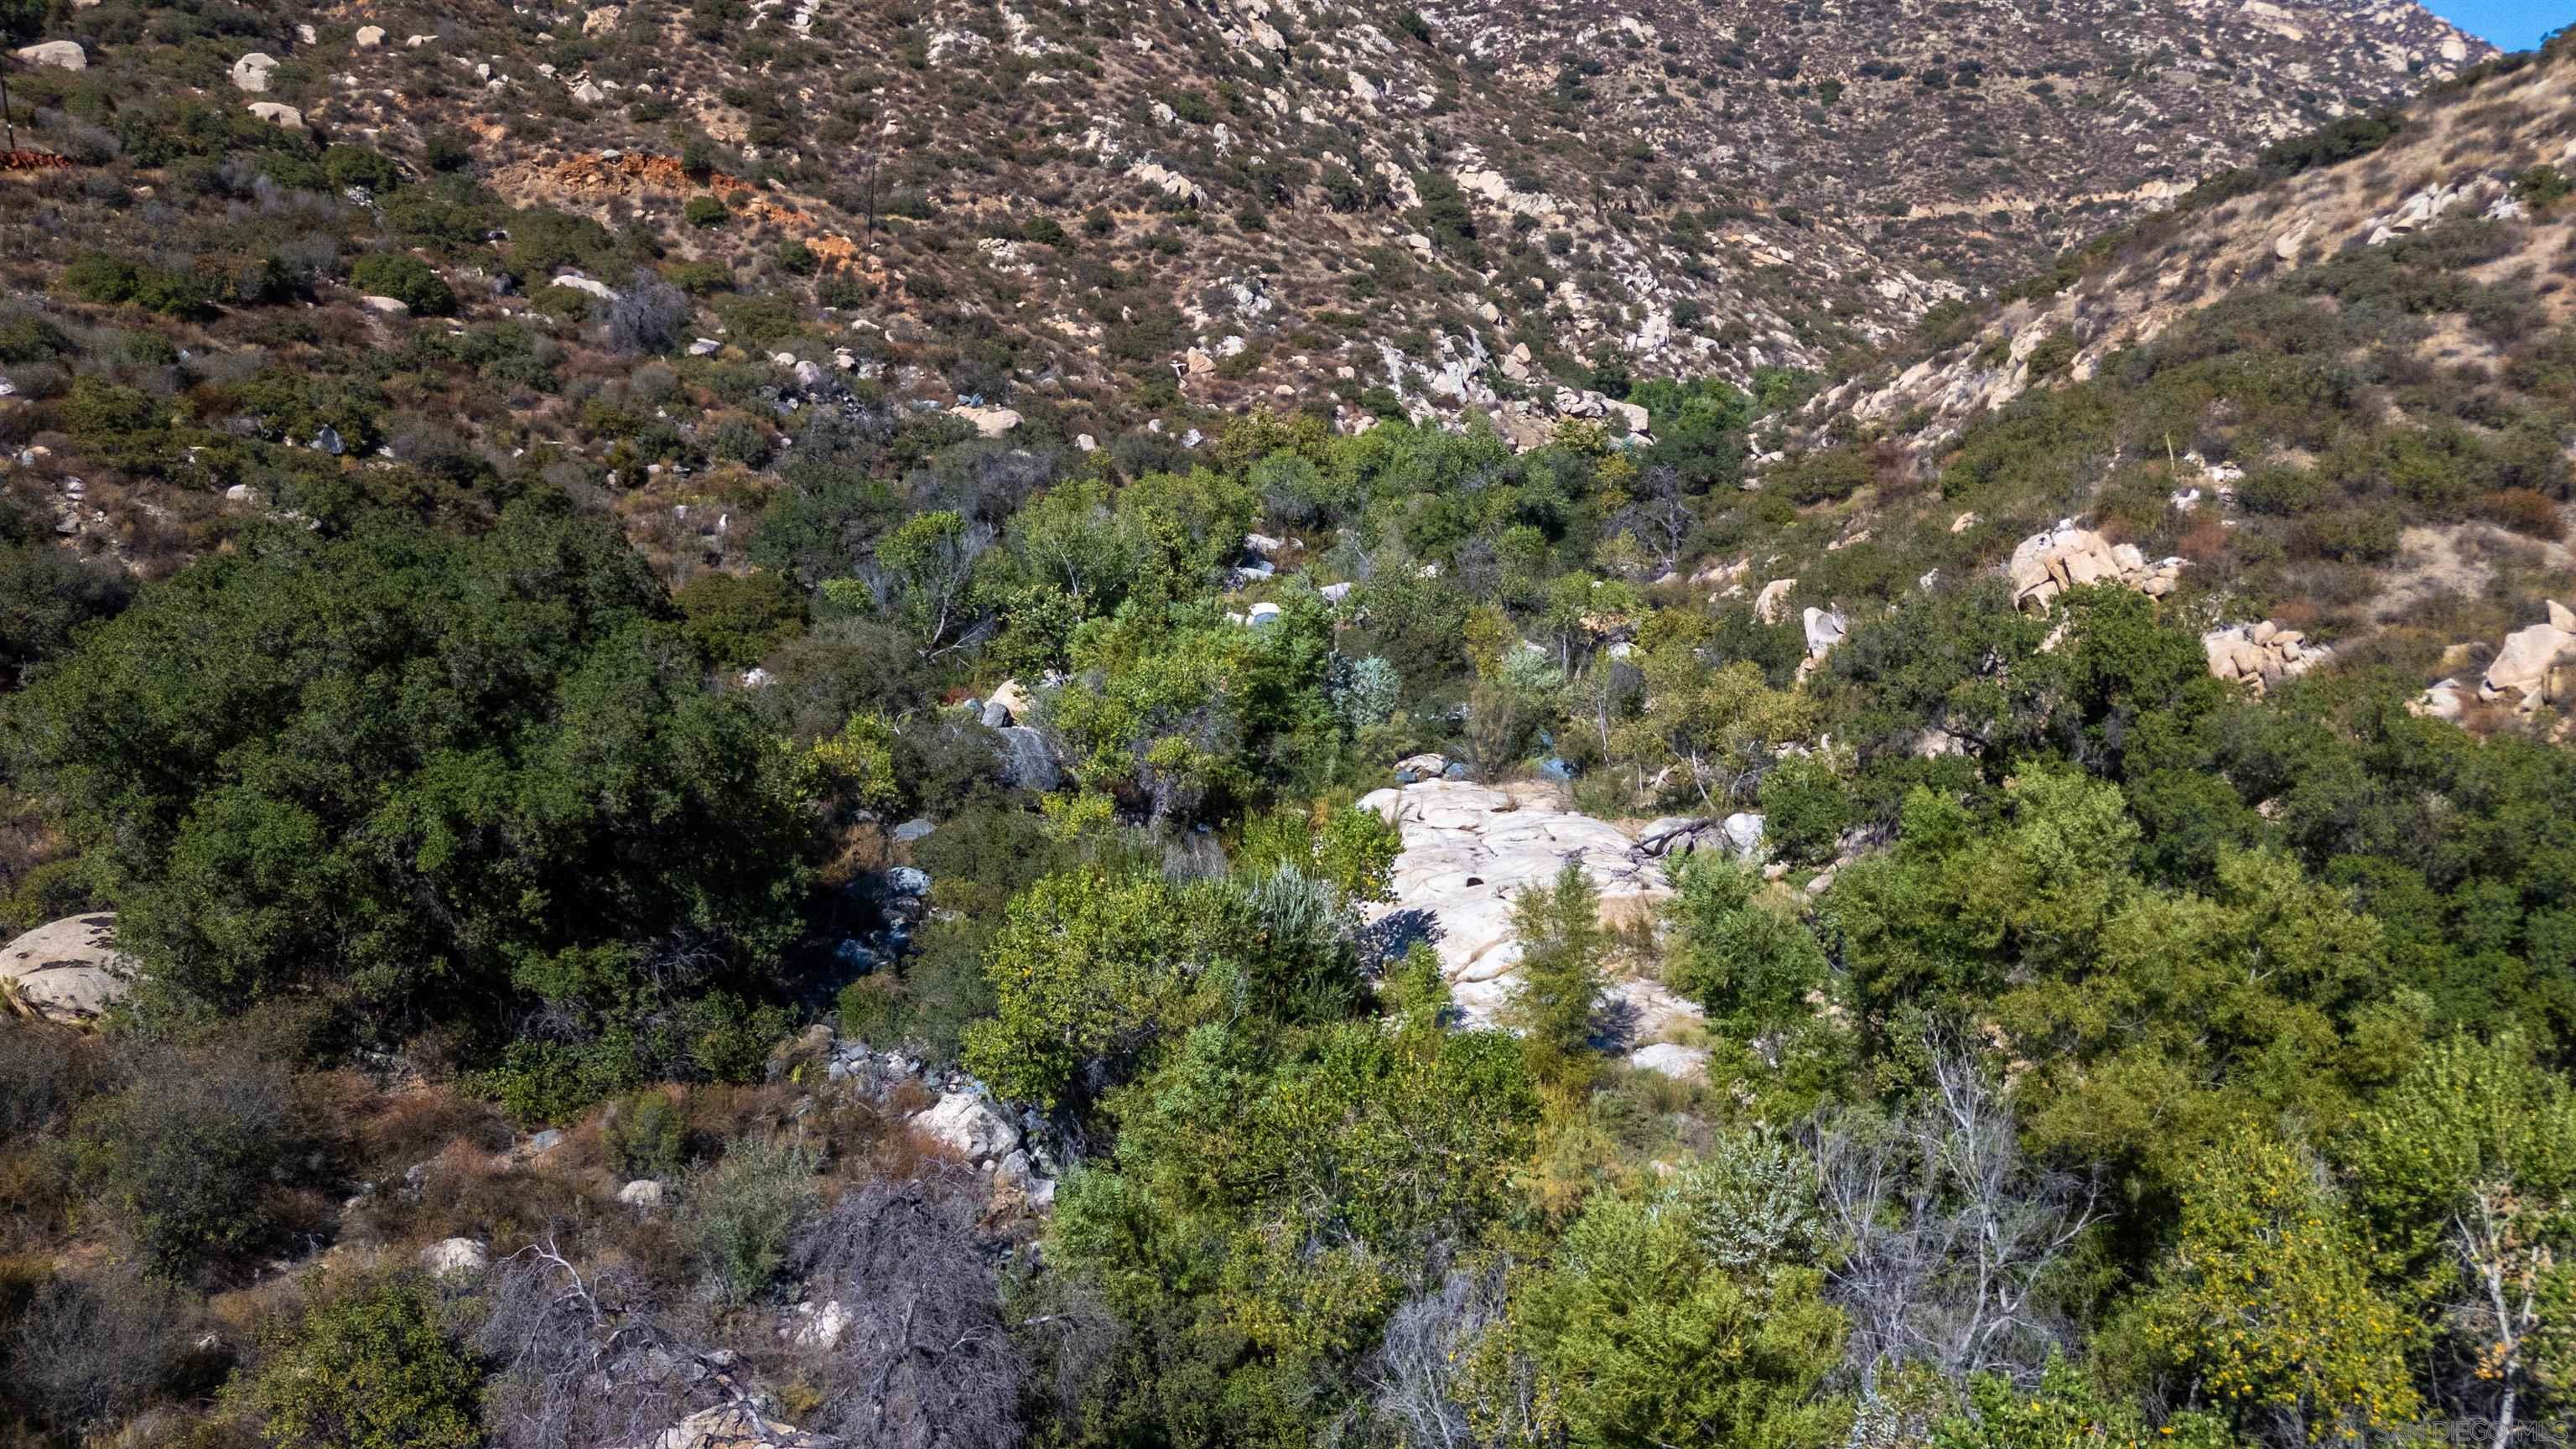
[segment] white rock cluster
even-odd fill
[[[2176,590],[2185,560],[2175,556],[2151,562],[2133,544],[2110,544],[2101,534],[2062,519],[2055,527],[2025,539],[2016,548],[2007,567],[2018,607],[2041,608],[2069,588],[2114,581],[2152,597],[2162,597]]]
[[[2247,682],[2257,697],[2285,679],[2303,675],[2331,654],[2325,646],[2309,643],[2301,630],[2282,628],[2271,620],[2213,630],[2202,636],[2210,671],[2217,679]]]

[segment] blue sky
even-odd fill
[[[2545,32],[2576,22],[2576,0],[2426,0],[2427,7],[2456,25],[2509,51],[2534,47]]]

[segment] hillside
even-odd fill
[[[1515,8],[1502,26],[1472,9],[899,6],[861,0],[798,7],[707,0],[537,15],[474,5],[415,12],[391,5],[321,23],[231,5],[186,28],[107,5],[75,10],[48,40],[86,45],[87,71],[22,75],[31,109],[88,126],[38,143],[103,161],[101,128],[130,137],[151,106],[284,104],[316,132],[419,163],[433,148],[505,205],[553,207],[612,226],[647,216],[672,255],[778,279],[769,251],[791,237],[813,247],[839,343],[942,401],[1021,390],[1076,411],[1090,433],[1128,425],[1132,385],[1176,372],[1187,403],[1223,409],[1289,399],[1354,425],[1370,411],[1504,411],[1511,430],[1544,431],[1557,381],[1589,387],[1597,355],[1642,372],[1712,372],[1744,383],[1765,366],[1819,367],[1891,339],[1933,304],[1994,283],[2285,135],[2402,97],[2487,51],[2411,5],[1808,6],[1785,15],[1742,6]],[[741,176],[762,201],[715,234],[678,225],[686,200],[731,189]],[[415,231],[471,270],[516,276],[509,257]],[[235,72],[249,54],[274,60],[247,97]],[[127,146],[147,170],[188,148]],[[106,222],[74,208],[61,235]]]
[[[14,148],[0,176],[0,1447],[165,1449],[2567,1449],[2576,1388],[2576,34],[2498,58],[2407,5],[2095,0],[1649,7],[714,0],[589,8],[0,0]]]
[[[2576,152],[2576,62],[2564,47],[2433,96],[2394,126],[2348,127],[2206,184],[2177,208],[2088,244],[2002,303],[1933,320],[1911,349],[1815,398],[1802,419],[1811,447],[1780,475],[1792,480],[1864,455],[1880,481],[1799,525],[1819,537],[1867,532],[1914,572],[1937,565],[1954,578],[2002,560],[2018,541],[2072,515],[2151,555],[2189,560],[2182,602],[2216,627],[2270,618],[2356,659],[2474,685],[2508,633],[2536,623],[2569,588],[2570,323],[2576,320],[2576,234],[2564,198]]]

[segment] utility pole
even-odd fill
[[[6,83],[7,59],[0,59],[0,127],[6,127],[6,150],[13,152],[17,150],[14,134],[14,118],[11,112]]]

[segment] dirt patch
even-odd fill
[[[2500,548],[2538,549],[2547,568],[2563,570],[2576,565],[2576,554],[2564,543],[2546,542],[2516,535],[2486,523],[2467,523],[2440,527],[2418,526],[2404,529],[2400,536],[2400,554],[2372,608],[2372,619],[2382,624],[2405,619],[2431,600],[2446,595],[2475,597],[2484,593],[2495,571],[2494,558]]]
[[[586,153],[552,165],[530,162],[508,168],[494,177],[495,188],[514,200],[595,209],[615,199],[676,199],[703,191],[717,195],[739,216],[772,226],[804,242],[826,266],[844,268],[882,282],[883,266],[849,239],[819,203],[784,200],[740,178],[716,171],[693,177],[677,157],[639,152],[618,154]]]

